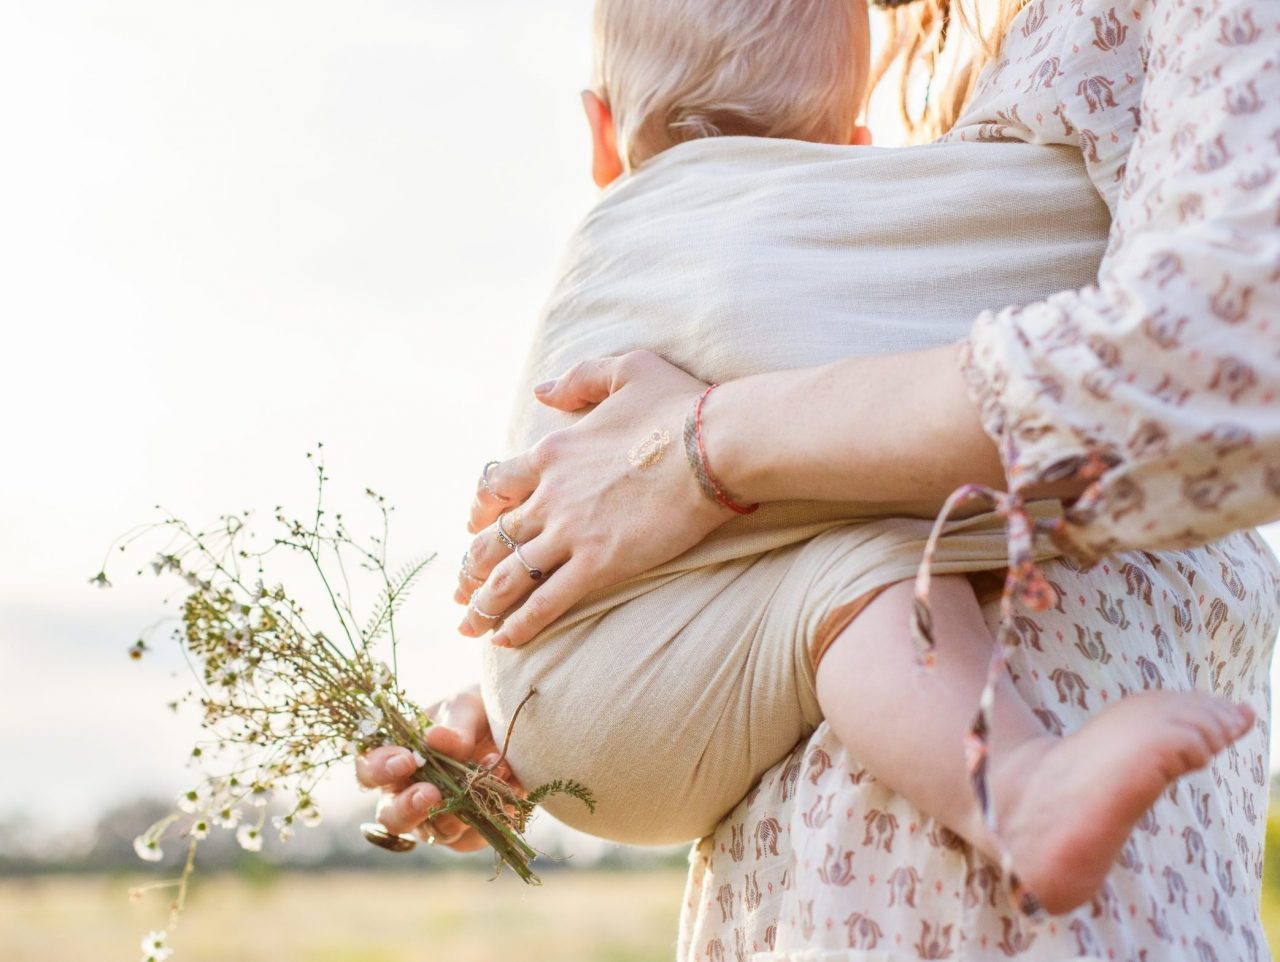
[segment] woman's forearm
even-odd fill
[[[808,500],[883,502],[920,502],[940,504],[957,486],[973,482],[1004,488],[1004,471],[996,447],[982,428],[978,409],[966,389],[957,344],[908,354],[854,358],[821,367],[759,375],[725,383],[708,400],[704,409],[704,437],[709,459],[721,481],[738,498],[749,501]],[[1078,493],[1078,483],[1061,490],[1035,492],[1065,497]]]

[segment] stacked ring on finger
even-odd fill
[[[504,525],[504,521],[507,515],[499,515],[496,522],[495,533],[497,540],[510,550],[517,553],[520,545],[506,532]]]
[[[509,502],[510,498],[499,493],[492,486],[489,480],[489,474],[492,469],[502,463],[495,460],[491,460],[484,465],[479,481],[480,487],[492,497],[501,502]]]
[[[504,526],[506,515],[500,515],[497,520],[495,533],[498,540],[511,550],[517,559],[526,570],[531,580],[535,581],[541,581],[545,575],[542,570],[528,561],[523,554],[521,544],[516,542],[512,536],[508,534]],[[518,515],[515,520],[519,522]]]
[[[485,580],[473,574],[470,569],[470,553],[468,549],[462,557],[460,565],[460,573],[467,579],[478,584],[483,584]]]
[[[523,554],[521,548],[522,546],[517,545],[513,548],[513,552],[518,561],[524,566],[531,580],[537,582],[542,580],[544,576],[543,571],[539,568],[530,564]]]
[[[476,603],[474,594],[467,607],[481,619],[489,621],[497,621],[501,620],[503,616],[499,614],[491,614],[483,610]]]

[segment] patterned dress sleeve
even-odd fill
[[[1099,71],[1066,91],[1087,162],[1101,144],[1133,135],[1133,147],[1099,190],[1115,196],[1112,233],[1096,286],[979,317],[966,346],[965,368],[987,430],[1000,446],[1012,492],[1036,483],[1078,477],[1092,482],[1054,532],[1063,550],[1085,561],[1126,548],[1158,549],[1202,544],[1229,532],[1280,518],[1280,4],[1240,0],[1153,0],[1132,4],[1132,27],[1122,26],[1112,9],[1094,44],[1104,51],[1117,29],[1142,30],[1145,80],[1098,60]],[[1140,109],[1117,111],[1113,90],[1141,84]]]

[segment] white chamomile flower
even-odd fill
[[[278,832],[280,841],[284,843],[288,842],[293,836],[295,831],[292,822],[292,816],[275,816],[272,820],[273,825]]]
[[[298,817],[306,827],[311,828],[319,826],[323,820],[319,809],[311,799],[307,798],[302,800],[296,813]]]
[[[199,818],[192,823],[190,830],[190,835],[195,839],[202,840],[208,837],[211,829],[210,823],[207,819]]]
[[[140,859],[150,862],[160,862],[163,858],[163,852],[157,839],[149,835],[140,835],[133,842],[134,851]]]
[[[388,666],[383,662],[379,662],[374,666],[372,678],[374,683],[377,687],[384,688],[390,685],[394,677],[392,672]]]
[[[251,788],[248,798],[249,803],[253,806],[258,808],[265,807],[271,800],[274,793],[270,787],[256,782]]]
[[[241,811],[237,808],[227,806],[220,809],[212,814],[212,821],[220,827],[227,829],[235,828],[239,824],[241,817]]]
[[[236,833],[237,842],[245,850],[251,852],[260,852],[263,846],[263,837],[260,829],[256,826],[247,824],[240,827]]]
[[[381,722],[381,718],[371,715],[367,715],[362,719],[357,727],[357,734],[362,738],[370,738],[378,732]]]
[[[151,931],[141,940],[141,947],[143,954],[143,962],[164,962],[173,954],[171,949],[166,945],[167,933],[160,931]]]
[[[210,800],[211,793],[207,784],[203,784],[178,796],[177,804],[179,809],[187,814],[196,814],[205,810]]]

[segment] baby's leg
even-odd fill
[[[1103,710],[1076,732],[1060,738],[1048,734],[1005,676],[997,689],[993,708],[989,781],[1000,834],[1022,879],[1050,913],[1066,912],[1092,898],[1136,823],[1174,779],[1208,764],[1214,755],[1250,730],[1253,712],[1202,692],[1151,692],[1134,695]],[[874,776],[992,858],[998,850],[984,824],[965,767],[964,740],[984,684],[993,641],[969,582],[961,576],[935,578],[931,592],[937,648],[936,666],[926,672],[916,667],[908,629],[913,587],[905,582],[885,590],[841,634],[824,655],[817,674],[818,697],[826,718],[853,758]]]

